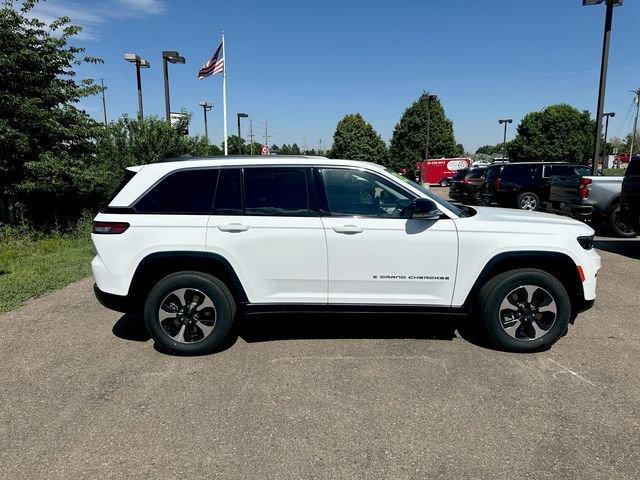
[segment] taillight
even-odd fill
[[[497,178],[494,182],[494,187],[495,189],[499,189],[501,185],[501,178]]]
[[[466,178],[462,180],[462,183],[465,184],[469,184],[470,182],[470,180]]]
[[[578,194],[579,192],[579,197],[584,199],[589,197],[589,192],[588,187],[592,182],[593,181],[589,178],[581,178],[579,182],[579,187]]]
[[[93,227],[92,232],[96,234],[120,234],[126,231],[130,227],[129,223],[123,222],[113,222],[97,221],[93,221]]]

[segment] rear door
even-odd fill
[[[240,168],[223,168],[218,181],[213,212],[208,221],[206,244],[207,250],[221,255],[229,261],[234,268],[244,288],[251,303],[327,303],[327,264],[325,234],[320,217],[311,209],[316,193],[309,188],[310,168],[298,166],[241,167]]]
[[[402,217],[415,196],[400,185],[374,172],[355,168],[325,167],[316,169],[316,177],[323,213],[322,220],[326,234],[328,257],[328,298],[330,304],[391,304],[449,306],[452,299],[457,262],[458,238],[453,220],[444,217],[436,221],[413,220]]]

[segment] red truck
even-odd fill
[[[420,162],[416,166],[420,174],[419,182],[434,185],[447,186],[454,175],[460,170],[468,169],[471,163],[471,159],[466,157],[452,158],[430,159]]]

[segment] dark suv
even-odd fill
[[[621,196],[621,215],[624,222],[632,228],[636,232],[640,232],[640,156],[636,156],[631,159],[626,170],[622,185]]]
[[[482,196],[487,204],[496,203],[501,206],[513,207],[525,210],[538,210],[544,202],[548,200],[551,176],[556,175],[588,175],[590,170],[587,166],[556,162],[523,162],[490,166],[485,177]]]
[[[454,177],[450,180],[449,195],[451,199],[465,203],[483,205],[482,189],[487,171],[487,167],[477,167],[458,171]]]

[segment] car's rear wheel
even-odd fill
[[[517,196],[516,202],[517,208],[524,210],[528,210],[533,211],[537,210],[540,206],[540,201],[538,195],[532,192],[524,192]]]
[[[621,213],[621,208],[619,204],[617,204],[611,209],[608,220],[609,228],[614,235],[621,238],[632,238],[636,236],[636,232],[629,222],[626,222]]]
[[[509,351],[520,352],[538,351],[549,347],[559,339],[568,327],[571,316],[571,304],[567,290],[559,280],[547,272],[536,269],[518,269],[503,273],[495,277],[482,287],[479,294],[479,301],[485,329],[492,341],[499,347]]]
[[[211,352],[221,345],[230,330],[235,316],[236,306],[232,295],[224,283],[210,275],[199,272],[180,272],[169,275],[156,284],[149,293],[145,302],[144,315],[145,324],[150,334],[159,346],[167,352],[185,354],[201,354]]]

